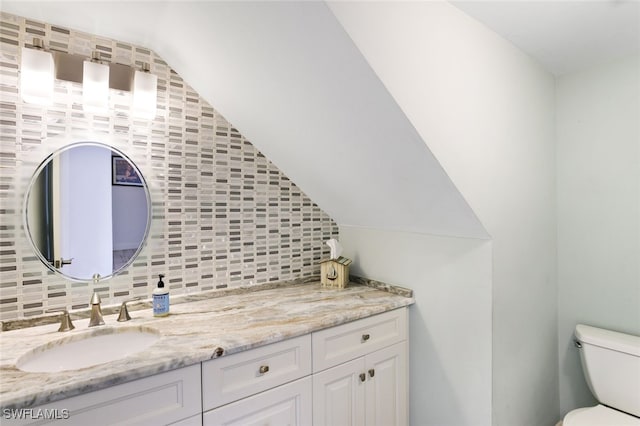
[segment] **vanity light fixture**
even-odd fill
[[[50,105],[53,103],[54,83],[54,61],[52,53],[45,50],[43,41],[39,38],[33,38],[33,48],[22,47],[21,56],[21,71],[20,92],[23,100],[28,103],[43,105]]]
[[[109,66],[100,62],[100,53],[94,50],[91,60],[85,60],[83,63],[83,109],[88,112],[95,113],[102,113],[108,111],[109,101]]]
[[[54,79],[83,84],[83,110],[93,113],[107,113],[109,106],[109,89],[131,92],[131,114],[136,117],[153,120],[156,115],[157,89],[157,76],[150,72],[150,64],[144,63],[140,71],[128,65],[101,61],[100,52],[94,51],[91,59],[78,55],[62,52],[45,50],[42,39],[33,38],[33,48],[22,47],[20,78],[20,92],[24,102],[48,105],[53,104]]]
[[[154,119],[156,115],[157,91],[157,76],[150,73],[150,64],[145,62],[142,66],[142,70],[135,70],[133,83],[132,110],[132,114],[137,117],[147,119]]]

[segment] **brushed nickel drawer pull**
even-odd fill
[[[364,342],[370,339],[370,335],[368,334],[363,334],[362,337],[362,341]]]
[[[269,366],[267,365],[262,365],[261,367],[260,365],[259,372],[260,374],[264,374],[268,372],[269,372]]]
[[[366,375],[365,373],[361,373],[359,376],[359,377],[362,383],[363,382],[366,380]]]

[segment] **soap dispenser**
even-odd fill
[[[162,279],[164,276],[163,274],[159,274],[159,280],[157,284],[157,288],[153,289],[153,314],[158,317],[167,316],[169,313],[170,302],[169,301],[169,291]]]

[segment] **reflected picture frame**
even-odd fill
[[[133,165],[125,158],[118,156],[112,156],[112,185],[133,186],[143,187],[142,179]]]

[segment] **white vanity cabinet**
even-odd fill
[[[3,418],[2,425],[37,425],[53,423],[72,426],[128,425],[149,426],[176,424],[182,426],[201,425],[201,364],[196,365],[178,369],[72,397],[34,408],[29,411],[21,410],[23,420]]]
[[[239,425],[344,426],[352,425],[405,426],[408,420],[407,308],[401,308],[309,334],[225,356],[186,367],[66,399],[33,409],[68,409],[71,417],[57,422],[66,425],[125,425],[226,426]],[[44,424],[48,422],[30,422],[8,421],[7,425]]]
[[[400,309],[321,331],[313,334],[313,359],[314,363],[313,384],[313,426],[332,425],[357,425],[402,426],[407,424],[408,407],[407,332],[407,309]]]
[[[357,425],[402,426],[407,424],[407,310],[402,308],[303,336],[203,363],[203,422],[204,426],[259,425],[290,425],[339,426]]]

